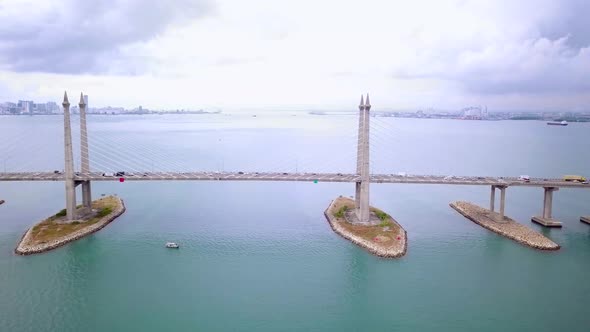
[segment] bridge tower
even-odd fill
[[[359,106],[358,137],[357,150],[357,161],[356,174],[359,175],[361,174],[362,164],[362,157],[363,153],[361,141],[363,135],[364,117],[364,97],[362,94]],[[355,206],[358,211],[360,205],[361,181],[355,183]]]
[[[83,93],[81,93],[79,103],[80,115],[81,151],[81,174],[88,176],[90,175],[89,155],[88,148],[88,137],[87,133],[86,112],[86,102]],[[90,212],[92,207],[91,206],[92,201],[91,196],[91,184],[90,180],[82,181],[82,188],[83,206],[86,212]]]
[[[356,193],[355,201],[356,215],[360,223],[370,223],[369,194],[370,173],[369,164],[369,139],[370,117],[369,111],[371,107],[368,93],[365,102],[362,95],[359,107],[359,122],[357,154],[357,173],[360,177],[360,181],[356,182]]]
[[[72,143],[72,138],[70,118],[70,104],[67,96],[67,92],[64,92],[64,99],[62,104],[64,111],[64,134],[65,178],[66,200],[66,217],[68,221],[72,221],[76,219],[76,198],[74,174],[73,154]]]

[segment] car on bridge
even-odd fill
[[[528,182],[530,182],[530,177],[527,175],[520,175],[518,179],[521,181]]]
[[[110,172],[109,172],[102,173],[102,176],[105,177],[110,177],[114,176],[114,174]]]

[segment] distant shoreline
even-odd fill
[[[109,116],[132,115],[193,115],[216,114],[223,114],[219,111],[217,112],[161,112],[139,113],[131,113],[133,112],[125,113],[87,113],[87,116],[93,116],[97,115],[104,116]],[[40,116],[63,116],[63,113],[49,113],[45,114],[0,114],[0,116],[21,116],[25,117]],[[73,114],[79,114],[78,112]]]
[[[590,117],[571,118],[567,117],[564,118],[560,117],[542,119],[519,116],[510,118],[506,117],[480,118],[464,118],[456,116],[427,116],[423,117],[413,116],[401,116],[393,115],[389,112],[374,112],[371,116],[381,118],[411,119],[428,120],[450,120],[473,121],[535,121],[539,122],[556,121],[565,121],[569,123],[590,123]],[[133,112],[125,113],[87,113],[88,116],[128,116],[185,115],[212,115],[216,114],[221,115],[249,115],[256,114],[256,112],[245,112],[223,113],[220,111],[209,112],[205,111],[183,112],[163,112],[137,113]],[[309,112],[305,111],[276,111],[277,116],[283,113],[285,116],[294,112],[308,115],[321,117],[342,116],[357,116],[358,112],[327,112],[313,111]],[[63,113],[53,113],[49,114],[0,114],[0,116],[19,116],[23,117],[44,116],[63,116]],[[73,114],[78,115],[78,113]]]

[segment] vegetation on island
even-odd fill
[[[346,212],[349,210],[354,208],[354,202],[352,199],[344,197],[338,197],[334,203],[331,209],[332,210],[327,212],[332,214],[340,224],[344,228],[349,232],[372,242],[381,244],[385,246],[390,246],[395,244],[403,236],[405,236],[403,229],[397,224],[390,215],[381,210],[371,207],[370,209],[373,214],[379,218],[380,222],[379,224],[371,225],[359,225],[350,223],[346,221]]]
[[[108,196],[92,202],[92,208],[95,212],[89,215],[86,219],[76,220],[68,223],[64,220],[67,213],[66,209],[61,210],[53,216],[39,223],[32,228],[30,240],[28,245],[35,245],[44,243],[61,238],[79,230],[99,222],[102,218],[110,214],[119,206],[120,202],[118,198],[112,196]],[[81,209],[80,205],[77,209]]]

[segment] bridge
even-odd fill
[[[76,187],[81,185],[83,206],[87,209],[91,209],[91,182],[96,181],[290,181],[313,182],[338,182],[355,183],[355,196],[356,213],[360,223],[369,223],[369,183],[449,185],[469,185],[490,186],[490,210],[495,211],[496,190],[500,190],[500,204],[497,216],[500,223],[504,220],[506,189],[510,187],[536,187],[545,189],[542,214],[532,220],[546,227],[560,227],[561,223],[552,218],[552,194],[560,188],[569,188],[590,189],[590,185],[556,178],[531,178],[527,182],[515,177],[416,175],[402,173],[394,174],[371,174],[369,170],[370,154],[369,144],[370,112],[371,107],[368,94],[365,101],[361,96],[359,111],[357,146],[357,165],[355,174],[344,173],[306,172],[251,172],[239,171],[235,172],[217,171],[180,172],[176,171],[123,171],[119,174],[91,171],[86,118],[86,105],[82,94],[79,102],[80,118],[80,171],[75,171],[74,166],[72,135],[70,119],[70,105],[66,92],[63,100],[64,118],[64,139],[65,171],[9,172],[0,173],[0,181],[64,181],[66,189],[66,208],[68,220],[76,220]]]
[[[298,173],[276,172],[146,172],[136,173],[128,172],[119,176],[97,172],[84,173],[76,172],[73,180],[77,182],[94,181],[120,181],[121,177],[125,181],[250,181],[321,182],[338,182],[355,183],[360,181],[360,176],[356,174],[336,173]],[[516,177],[487,177],[465,176],[417,175],[382,174],[370,174],[369,183],[423,184],[458,185],[509,186],[538,187],[562,187],[588,189],[590,185],[577,182],[567,181],[557,178],[533,178],[525,182]],[[0,181],[66,181],[64,173],[46,172],[7,172],[0,174]]]

